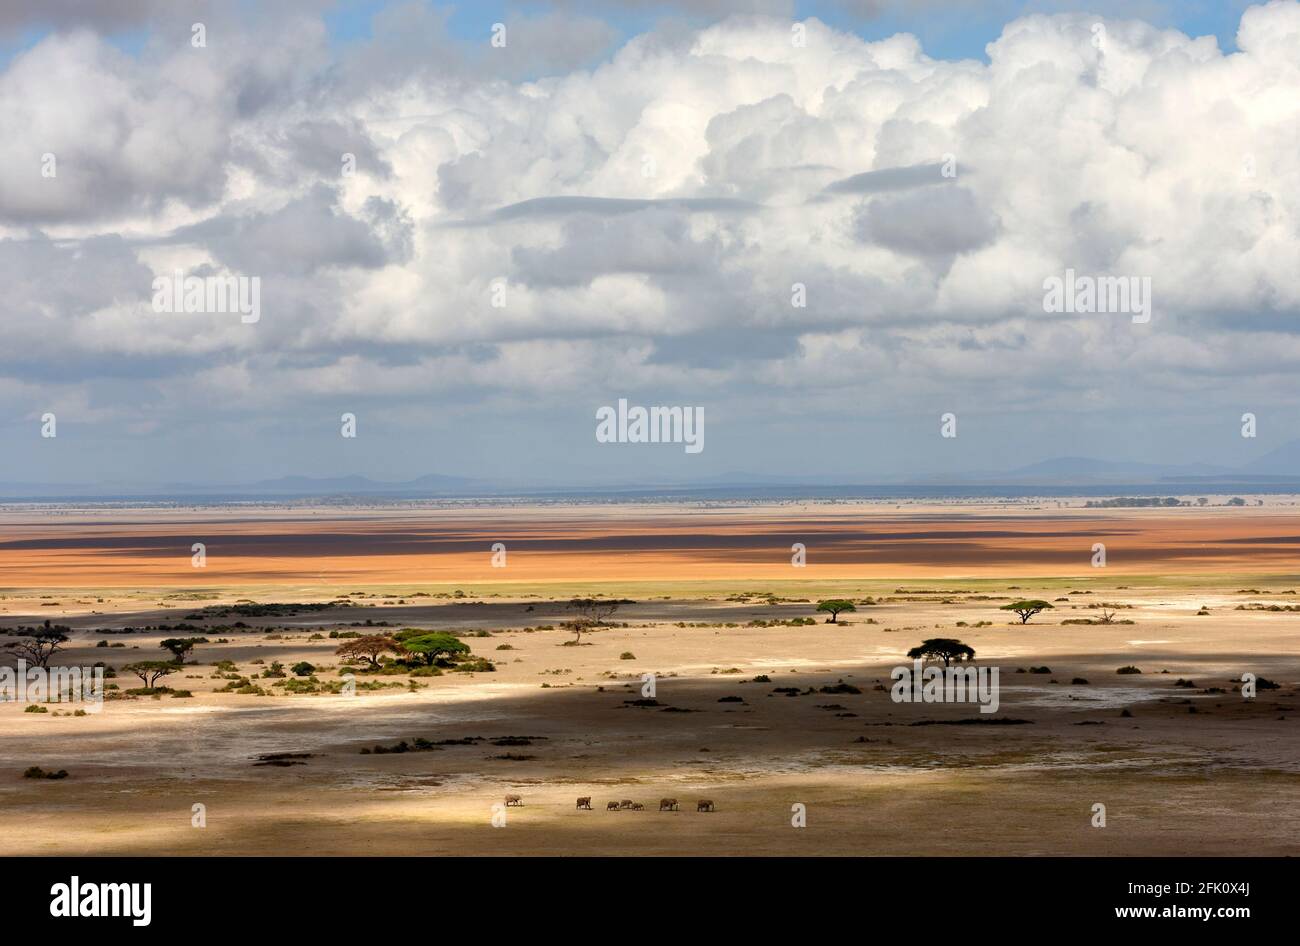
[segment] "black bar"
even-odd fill
[[[644,921],[658,929],[662,910],[707,907],[680,935],[717,931],[765,936],[779,923],[811,935],[831,924],[901,925],[916,932],[932,921],[951,934],[960,919],[1052,925],[1024,929],[1141,928],[1186,931],[1196,926],[1229,936],[1261,920],[1278,924],[1289,912],[1296,861],[1284,858],[519,858],[147,858],[11,858],[0,862],[9,903],[8,932],[28,928],[109,931],[125,936],[251,930],[253,923],[274,923],[266,932],[366,933],[383,938],[400,933],[401,919],[471,923],[470,929],[537,936],[548,930],[607,932]],[[137,927],[131,917],[52,917],[53,885],[69,885],[75,875],[84,891],[89,884],[151,884],[149,925]],[[1152,915],[1120,915],[1136,909],[1153,909]]]

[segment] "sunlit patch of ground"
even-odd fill
[[[210,638],[167,683],[194,696],[110,700],[99,714],[77,717],[0,705],[0,853],[368,854],[540,853],[1300,854],[1300,612],[1236,609],[1295,605],[1300,576],[1249,571],[1268,556],[1238,555],[1220,575],[1176,553],[1205,521],[1225,540],[1253,530],[1266,539],[1297,531],[1300,517],[1267,510],[1237,519],[1092,514],[1064,522],[1022,510],[923,510],[913,515],[812,509],[708,515],[679,510],[632,514],[516,512],[520,531],[559,542],[539,577],[512,551],[509,583],[464,575],[416,583],[403,553],[363,555],[311,539],[306,559],[247,556],[232,542],[240,576],[271,566],[242,584],[220,569],[188,569],[169,588],[155,555],[120,555],[103,542],[195,531],[175,516],[28,523],[22,549],[0,545],[0,563],[34,555],[26,576],[74,577],[94,584],[0,590],[0,629],[51,620],[74,628],[65,664],[161,659],[160,639],[181,634]],[[497,671],[375,678],[401,686],[353,695],[283,695],[264,671],[308,660],[325,682],[345,673],[328,633],[374,633],[405,627],[453,630]],[[924,637],[958,637],[977,650],[977,666],[1000,668],[1000,716],[1023,724],[918,725],[981,716],[973,705],[894,704],[889,674]],[[909,560],[789,572],[787,539],[814,525],[854,554],[864,529],[929,544],[937,564],[947,535],[978,530],[1015,533],[978,539],[1000,576],[928,577]],[[1036,551],[1102,526],[1169,553],[1188,572],[1140,574],[1109,566],[1060,570]],[[577,647],[563,628],[569,596],[593,591],[633,600]],[[422,543],[454,525],[421,512],[426,521],[346,519],[359,536]],[[755,555],[756,536],[769,536],[785,570],[718,578],[709,562],[725,548]],[[344,602],[327,610],[266,617],[215,617],[201,608],[238,602]],[[248,537],[297,528],[316,536],[344,530],[342,520],[282,514],[241,527]],[[220,693],[215,662],[227,660],[273,696]],[[1054,603],[1024,626],[999,608],[1017,596]],[[284,575],[357,560],[367,564],[344,582]],[[861,605],[832,626],[813,608],[822,597],[851,597]],[[1281,684],[1249,701],[1234,691],[1247,671]],[[663,553],[672,566],[634,580],[592,580],[641,567]],[[686,527],[721,540],[645,550]],[[597,534],[637,536],[616,551],[581,547]],[[525,799],[494,829],[492,808],[510,792]],[[1101,616],[1100,603],[1119,604],[1114,624],[1061,624]],[[65,780],[22,779],[30,765],[70,772]],[[197,516],[206,536],[238,529],[227,513],[220,523]],[[376,753],[418,739],[451,743],[420,751]],[[421,552],[425,580],[455,566]],[[655,674],[655,705],[638,706],[644,674]],[[646,811],[604,811],[606,801],[644,803]],[[1090,827],[1095,803],[1107,805],[1107,828]],[[807,828],[791,827],[792,805],[807,806]],[[467,538],[487,549],[496,521]],[[682,811],[658,812],[659,798],[678,797]],[[569,581],[594,556],[615,559]],[[205,805],[206,828],[191,827],[194,804]],[[303,756],[257,766],[259,755]],[[699,798],[714,800],[717,812],[696,813]],[[577,796],[592,795],[593,812],[576,809]],[[125,688],[136,680],[122,671],[111,682]]]

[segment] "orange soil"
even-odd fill
[[[1300,546],[1300,514],[1276,509],[1099,510],[1009,507],[958,511],[938,506],[899,508],[889,504],[692,508],[640,506],[404,508],[355,512],[341,509],[40,511],[8,510],[0,514],[0,587],[113,587],[319,580],[393,583],[575,580],[816,579],[922,576],[1082,575],[1090,573],[1093,543],[1104,543],[1112,573],[1290,572]],[[807,568],[791,569],[791,546],[798,541],[807,546]],[[500,541],[507,547],[507,568],[492,568],[491,546]],[[206,568],[191,567],[191,544],[206,544]]]

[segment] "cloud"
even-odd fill
[[[762,209],[761,205],[749,201],[719,197],[644,199],[585,196],[555,196],[529,199],[498,208],[479,218],[454,221],[446,225],[452,227],[472,227],[531,220],[562,220],[579,215],[605,217],[634,213],[647,210],[674,211],[682,213],[737,214],[755,213]]]
[[[908,167],[889,168],[859,173],[832,183],[825,188],[828,193],[841,194],[865,194],[886,192],[949,183],[952,178],[944,176],[944,163],[935,163]]]
[[[369,197],[355,216],[337,208],[337,191],[322,184],[273,211],[236,216],[220,216],[179,230],[166,239],[166,243],[197,244],[209,251],[214,259],[236,273],[306,275],[327,267],[379,268],[406,260],[411,254],[412,223],[397,203],[377,196]]]
[[[992,243],[998,232],[997,216],[980,205],[975,196],[965,187],[954,187],[939,191],[928,191],[867,201],[861,206],[855,216],[855,232],[860,240],[877,244],[901,254],[922,257],[945,257],[972,251]]]
[[[1007,23],[984,62],[934,60],[907,34],[871,41],[808,19],[806,47],[792,45],[789,19],[742,15],[694,29],[675,24],[634,37],[615,50],[604,23],[552,12],[510,21],[506,50],[451,36],[443,12],[421,4],[392,5],[375,18],[372,39],[334,49],[312,3],[289,5],[267,24],[215,18],[206,51],[156,24],[140,55],[126,55],[89,30],[160,21],[157,4],[106,4],[92,24],[57,3],[46,16],[58,29],[10,60],[0,77],[0,268],[7,290],[4,372],[22,411],[57,398],[86,405],[121,394],[120,379],[148,379],[150,418],[160,432],[228,408],[288,418],[318,408],[322,392],[380,402],[396,413],[423,410],[430,391],[451,392],[464,411],[575,411],[609,391],[692,392],[735,418],[777,412],[815,429],[822,419],[866,411],[883,418],[960,401],[989,411],[1122,411],[1138,377],[1144,411],[1182,411],[1190,390],[1219,409],[1289,401],[1300,333],[1300,3],[1275,1],[1244,12],[1234,54],[1174,30],[1083,14],[1027,15]],[[260,274],[266,315],[255,327],[220,318],[158,318],[147,306],[153,272]],[[1153,321],[1042,311],[1043,279],[1066,271],[1152,278]],[[58,177],[40,175],[44,153],[57,155]],[[255,378],[236,400],[218,392]],[[343,174],[342,154],[356,155],[356,174]]]

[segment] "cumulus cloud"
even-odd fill
[[[240,397],[247,410],[300,411],[324,390],[384,399],[395,411],[433,386],[490,411],[512,396],[528,406],[633,389],[692,392],[740,415],[772,411],[816,417],[961,400],[987,410],[1112,410],[1134,376],[1145,378],[1144,404],[1175,409],[1189,392],[1180,364],[1197,373],[1196,390],[1227,408],[1246,396],[1282,403],[1296,366],[1300,273],[1300,3],[1276,0],[1244,11],[1235,54],[1168,28],[1083,14],[1028,15],[1008,22],[984,62],[935,60],[908,34],[872,42],[808,19],[805,47],[792,44],[789,19],[747,14],[686,31],[676,26],[634,37],[606,55],[614,35],[598,20],[552,12],[511,22],[507,54],[451,38],[442,13],[419,5],[396,5],[377,18],[371,40],[334,49],[312,3],[294,4],[279,15],[273,43],[226,19],[204,51],[189,47],[187,31],[153,36],[139,55],[125,54],[72,18],[73,4],[48,8],[64,27],[12,58],[0,76],[0,261],[9,294],[5,333],[22,412],[57,390],[69,396],[134,370],[160,393],[151,410],[193,411],[196,362],[206,386],[264,379]],[[265,320],[254,328],[218,318],[160,321],[147,307],[151,275],[175,270],[262,276]],[[1147,326],[1113,316],[1043,313],[1043,280],[1066,271],[1152,278],[1155,316]],[[158,4],[104,5],[100,24],[156,22]],[[42,154],[57,155],[57,177],[42,176]],[[1023,368],[1008,382],[1006,358]]]

